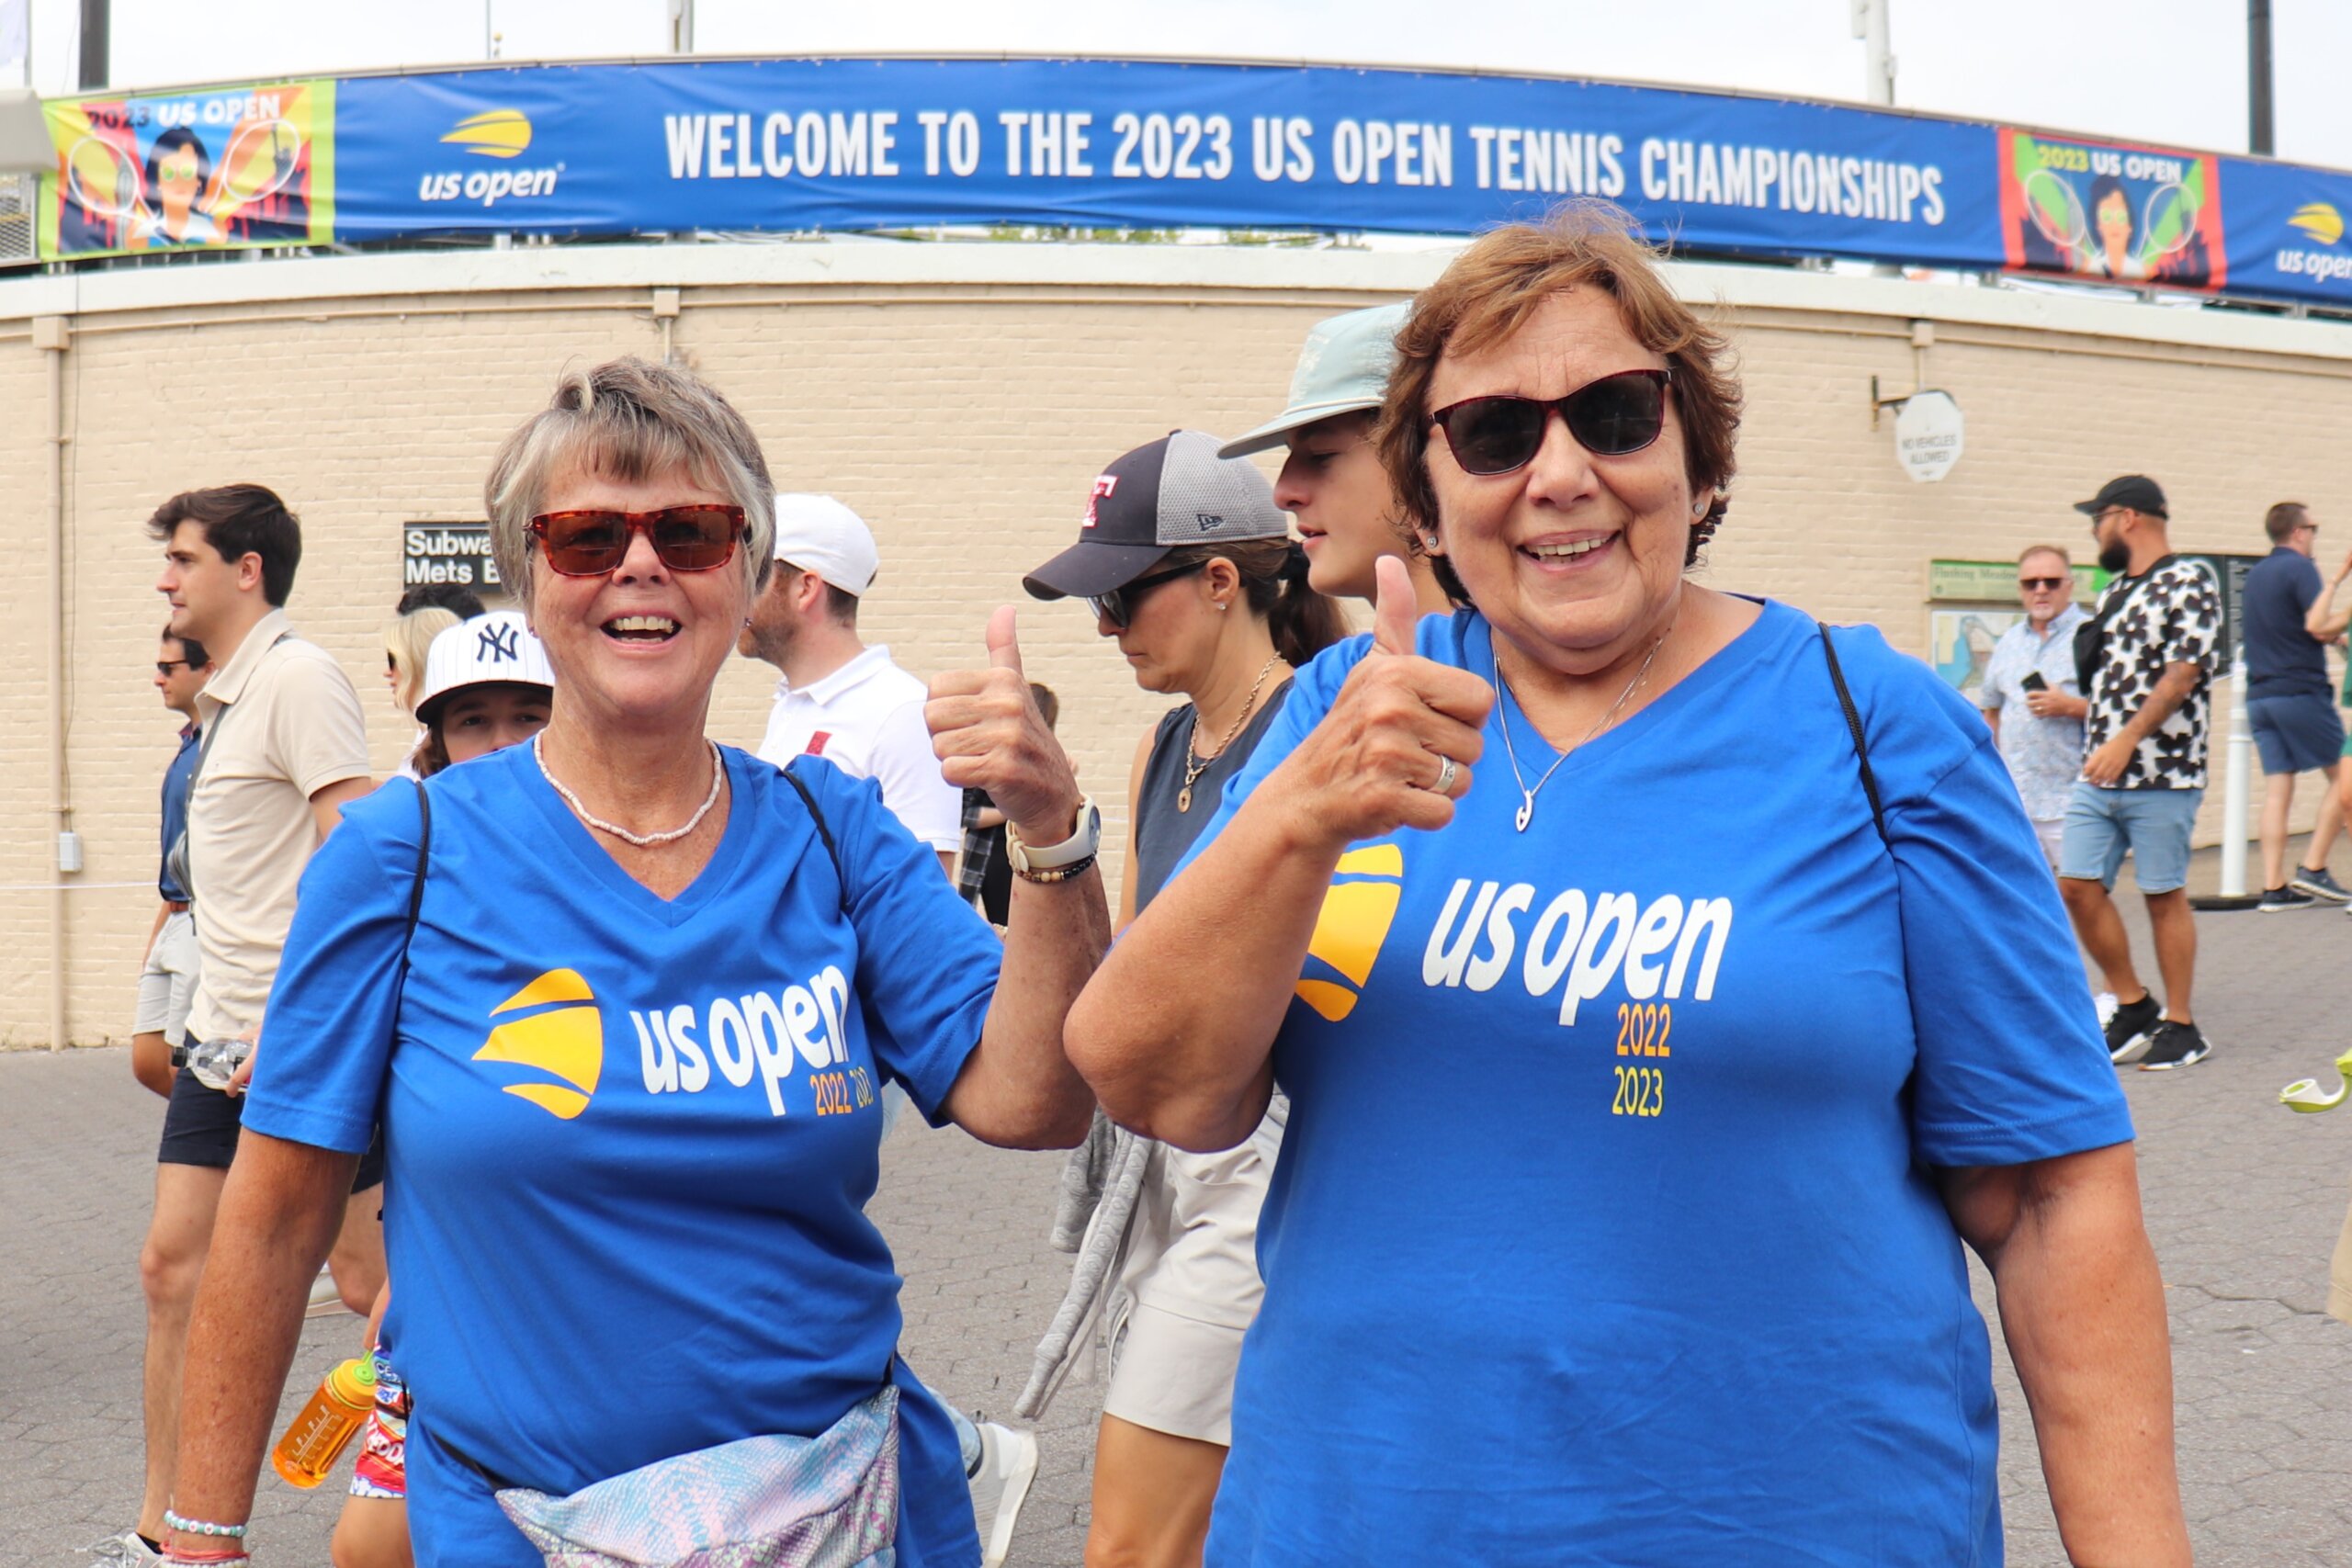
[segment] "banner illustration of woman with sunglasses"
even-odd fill
[[[2009,268],[2124,283],[2148,283],[2202,289],[2219,289],[2227,278],[2218,164],[2216,157],[2051,137],[2004,128],[1998,152],[2002,232]]]
[[[59,166],[43,186],[41,254],[50,259],[180,248],[225,248],[326,243],[333,231],[332,141],[334,83],[317,82],[237,87],[195,94],[73,99],[44,105]]]

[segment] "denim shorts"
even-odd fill
[[[2059,874],[2064,879],[2098,880],[2111,890],[2127,851],[2132,855],[2136,883],[2143,894],[2162,894],[2178,889],[2186,884],[2192,826],[2204,793],[2202,789],[2106,789],[2077,781],[2069,802],[2062,836]]]
[[[2248,698],[2248,719],[2258,750],[2263,773],[2275,776],[2324,769],[2335,762],[2343,751],[2346,734],[2332,696],[2320,694]]]

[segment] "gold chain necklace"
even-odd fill
[[[1201,776],[1231,744],[1250,716],[1265,681],[1281,656],[1277,652],[1261,670],[1245,701],[1243,707],[1218,744],[1217,750],[1206,761],[1199,760],[1194,750],[1200,711],[1196,703],[1193,706],[1192,721],[1188,728],[1185,776],[1178,799],[1179,812],[1188,812],[1192,802],[1193,786]]]

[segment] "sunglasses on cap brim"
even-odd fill
[[[1505,395],[1471,398],[1439,410],[1429,415],[1430,423],[1442,432],[1458,467],[1476,477],[1491,477],[1513,472],[1532,461],[1542,446],[1551,416],[1555,412],[1576,441],[1593,456],[1627,456],[1651,446],[1662,434],[1671,371],[1666,368],[1641,368],[1604,376],[1561,398],[1547,400]]]

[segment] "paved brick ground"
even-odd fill
[[[2352,1563],[2352,1330],[2323,1316],[2326,1265],[2352,1174],[2352,1112],[2297,1118],[2274,1103],[2286,1080],[2322,1072],[2342,1048],[2352,1001],[2352,919],[2312,914],[2203,916],[2200,1015],[2218,1044],[2211,1060],[2184,1073],[2123,1075],[2140,1126],[2145,1201],[2170,1296],[2187,1502],[2204,1568],[2317,1568]],[[145,1217],[160,1103],[131,1085],[121,1052],[0,1055],[0,1568],[55,1568],[79,1561],[71,1550],[129,1520],[138,1493],[140,1304],[134,1260]],[[910,1359],[935,1384],[965,1404],[1001,1411],[1023,1381],[1033,1343],[1062,1290],[1066,1263],[1042,1241],[1058,1157],[990,1152],[960,1136],[901,1127],[892,1145],[878,1213],[906,1269]],[[1094,1410],[1089,1387],[1069,1388],[1041,1431],[1044,1460],[1013,1559],[1028,1568],[1075,1568],[1082,1551]],[[2025,1568],[2064,1563],[2041,1492],[2030,1423],[2003,1359],[2004,1458],[2011,1563]],[[336,1495],[296,1493],[270,1479],[262,1489],[256,1534],[267,1563],[322,1565]],[[356,1338],[355,1318],[310,1325],[297,1367],[321,1371]]]

